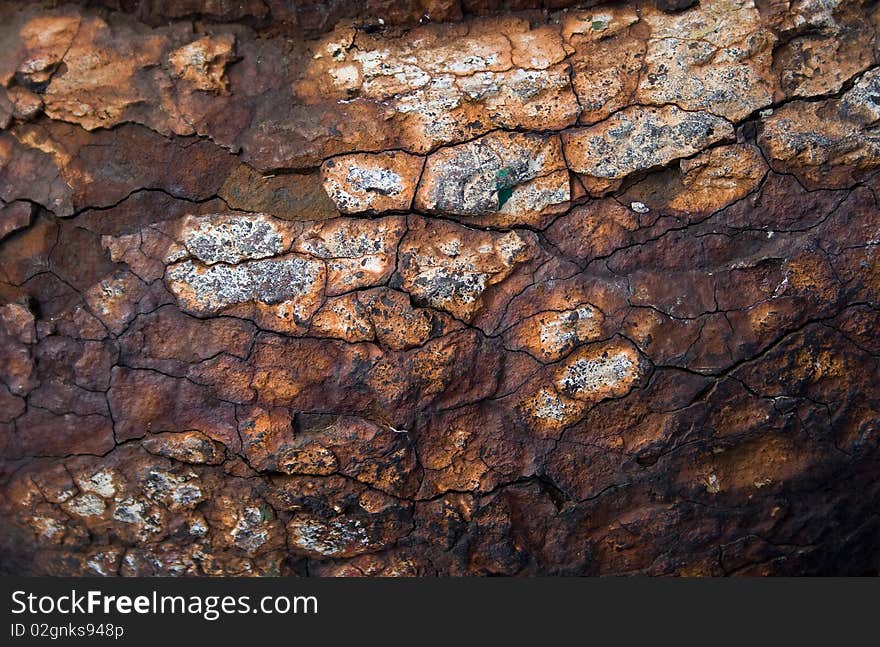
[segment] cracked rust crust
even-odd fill
[[[880,4],[869,0],[674,0],[601,3],[422,0],[415,2],[104,2],[0,4],[0,572],[24,574],[213,575],[876,574],[880,568],[880,262]]]

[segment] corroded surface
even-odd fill
[[[3,3],[0,10],[0,569],[6,573],[160,575],[864,574],[879,571],[880,510],[880,305],[880,77],[876,1],[674,0],[617,3],[424,1],[418,2],[107,2],[76,5]]]

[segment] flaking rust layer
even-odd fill
[[[106,2],[0,4],[0,573],[76,575],[876,575],[880,564],[880,263],[880,5],[866,0],[722,0],[595,3],[422,0],[418,2]]]

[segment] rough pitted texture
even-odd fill
[[[866,0],[671,0],[616,2],[456,0],[103,2],[0,4],[0,572],[22,574],[217,575],[876,574],[880,568],[880,258],[880,4]]]

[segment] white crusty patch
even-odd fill
[[[542,322],[539,335],[542,347],[550,346],[555,349],[587,339],[595,327],[594,321],[595,317],[594,309],[590,306],[583,306],[571,311],[560,312],[555,316],[549,317]]]
[[[193,472],[178,475],[173,473],[151,468],[143,484],[143,491],[151,500],[160,501],[168,505],[172,509],[193,508],[206,498],[199,484],[198,475]]]
[[[147,503],[139,499],[127,498],[117,502],[113,515],[114,520],[128,524],[132,524],[140,528],[147,533],[159,533],[162,529],[161,523],[157,514],[151,513],[150,508]]]
[[[415,286],[423,293],[425,301],[430,306],[438,308],[448,308],[451,303],[471,304],[481,297],[486,288],[488,276],[484,273],[474,272],[466,272],[441,266],[425,268],[418,276],[414,282]]]
[[[620,383],[632,379],[632,373],[635,365],[629,353],[621,351],[606,357],[600,356],[587,359],[585,358],[577,359],[566,368],[560,381],[560,387],[567,392],[579,395],[605,390],[612,389]]]
[[[63,532],[64,528],[63,524],[54,518],[43,516],[34,516],[32,519],[32,524],[36,531],[43,537],[50,540],[54,538],[57,534]]]
[[[188,308],[198,313],[211,314],[240,303],[257,302],[276,304],[295,299],[323,288],[324,266],[322,262],[303,256],[293,254],[273,259],[248,261],[237,265],[218,265],[204,266],[193,261],[184,261],[169,268],[166,277],[170,290]]]
[[[534,406],[533,411],[535,417],[545,420],[550,420],[560,422],[564,420],[570,412],[571,406],[561,401],[558,395],[546,389],[540,389],[533,399]]]
[[[180,235],[181,241],[191,255],[209,266],[218,263],[236,264],[248,259],[260,259],[277,255],[285,251],[283,236],[273,219],[263,214],[247,215],[212,215],[200,217],[188,217],[182,225]]]
[[[84,517],[99,516],[106,510],[106,505],[103,499],[95,494],[89,493],[81,495],[70,501],[66,505],[67,510],[75,515]]]
[[[326,556],[343,556],[352,551],[352,545],[366,547],[370,545],[370,539],[361,521],[356,519],[336,518],[325,522],[317,519],[301,519],[292,521],[289,525],[289,539],[292,544],[304,550]]]
[[[81,478],[77,479],[77,483],[80,489],[85,492],[91,492],[105,498],[110,498],[114,496],[116,492],[116,488],[114,482],[114,475],[108,471],[102,470],[94,474],[87,478]]]
[[[232,530],[231,534],[236,545],[246,551],[251,552],[257,549],[267,542],[269,535],[264,523],[263,515],[261,511],[258,507],[251,506],[244,509],[238,517],[236,524]]]

